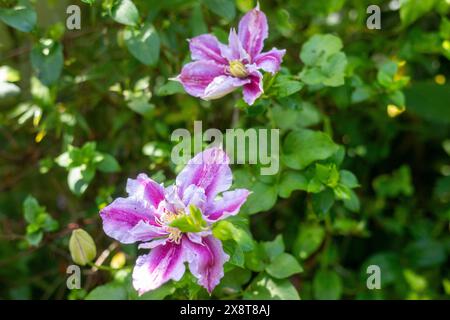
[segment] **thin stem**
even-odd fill
[[[98,265],[91,262],[88,262],[87,264],[92,267],[92,271],[96,272],[97,270],[110,271],[110,272],[117,271],[117,269],[114,269],[114,268],[101,265]]]

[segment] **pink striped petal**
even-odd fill
[[[151,179],[145,174],[139,174],[137,179],[128,179],[127,183],[126,190],[130,197],[134,197],[135,199],[147,201],[151,205],[156,208],[157,208],[159,204],[164,198],[164,187]]]
[[[221,241],[211,236],[203,237],[202,244],[195,243],[186,238],[183,239],[183,245],[186,249],[186,257],[189,264],[189,268],[191,272],[198,280],[198,284],[204,287],[211,294],[213,290],[219,283],[224,274],[223,264],[229,260],[229,256],[224,252]]]
[[[134,242],[141,241],[148,241],[156,238],[160,238],[168,235],[168,233],[162,228],[158,225],[148,223],[141,220],[129,231],[130,236],[136,241],[132,241]]]
[[[286,50],[279,50],[275,48],[274,48],[268,52],[263,53],[258,55],[255,59],[254,62],[259,69],[263,69],[264,71],[269,72],[273,74],[277,73],[279,71],[282,60],[286,52]]]
[[[229,159],[226,153],[222,149],[216,148],[210,148],[198,154],[190,160],[184,169],[179,174],[176,179],[176,185],[180,187],[181,191],[183,192],[192,184],[204,189],[206,197],[210,202],[220,192],[228,190],[232,183],[232,173],[229,164]]]
[[[100,215],[103,221],[103,229],[108,236],[126,244],[133,243],[139,241],[147,241],[160,236],[162,231],[155,222],[154,218],[154,214],[151,207],[147,205],[142,201],[137,200],[133,198],[118,198],[109,205],[101,210]]]
[[[226,95],[232,92],[236,89],[250,82],[250,79],[242,79],[224,75],[222,75],[215,78],[207,87],[204,92],[203,96],[200,97],[205,100],[212,100],[221,98]]]
[[[163,245],[158,246],[151,250],[150,254],[139,256],[133,271],[132,278],[134,288],[138,291],[139,295],[159,287],[163,284],[170,280],[180,281],[185,271],[184,260],[185,262],[183,246],[168,242]]]
[[[202,210],[205,206],[207,199],[204,189],[193,184],[189,186],[184,191],[183,195],[182,200],[186,208],[188,208],[192,205]]]
[[[165,199],[164,203],[161,204],[161,207],[166,209],[170,211],[171,212],[177,212],[185,209],[185,205],[182,200],[182,190],[179,190],[178,186],[172,185],[168,187],[167,187],[165,191]]]
[[[212,61],[198,61],[189,63],[184,66],[181,73],[177,78],[181,83],[188,94],[197,97],[202,97],[205,90],[212,81],[217,77],[225,74],[225,67],[216,63]]]
[[[169,238],[164,238],[160,239],[156,239],[149,242],[142,243],[138,245],[138,249],[152,249],[162,245],[165,245],[168,240],[169,242]]]
[[[267,19],[264,13],[260,11],[259,6],[244,15],[239,24],[238,36],[246,52],[250,55],[251,61],[248,63],[252,63],[255,57],[259,55],[263,49],[264,41],[268,36],[268,26]]]
[[[230,216],[236,215],[239,211],[242,205],[246,202],[247,198],[250,193],[247,189],[237,189],[235,190],[222,193],[222,198],[213,202],[206,211],[205,215],[209,221],[214,221],[224,219]]]
[[[219,64],[227,64],[227,60],[221,55],[221,51],[220,47],[222,46],[215,36],[209,34],[205,34],[196,37],[190,40],[189,41],[189,45],[191,53],[192,60],[211,60]]]
[[[243,96],[244,100],[247,104],[251,106],[255,101],[256,99],[260,97],[263,92],[263,88],[262,75],[259,71],[253,71],[249,77],[250,81],[251,82],[243,86]]]
[[[232,61],[237,60],[241,61],[245,64],[249,62],[250,58],[249,54],[245,51],[241,42],[238,37],[234,28],[233,27],[230,31],[228,40],[229,42],[228,46],[222,46],[221,49],[221,54],[229,60],[227,61]]]

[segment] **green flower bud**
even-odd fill
[[[92,261],[96,256],[96,246],[91,236],[85,231],[81,229],[72,230],[72,234],[69,243],[69,247],[72,259],[76,264],[83,266]]]

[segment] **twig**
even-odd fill
[[[92,266],[91,271],[94,272],[98,271],[98,269],[103,270],[110,271],[113,269],[108,267],[102,266],[102,265],[111,253],[113,251],[119,246],[118,242],[112,242],[109,247],[103,251],[97,259],[94,264],[89,264]]]

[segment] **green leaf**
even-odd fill
[[[300,57],[306,66],[300,74],[300,78],[309,85],[316,85],[321,84],[334,87],[340,86],[344,84],[344,80],[347,63],[346,55],[341,51],[342,47],[342,41],[338,37],[328,34],[323,35],[315,35],[304,44],[300,53]]]
[[[303,46],[300,55],[301,60],[307,65],[314,66],[322,64],[328,58],[334,54],[339,52],[343,47],[341,39],[333,35],[329,34],[322,35],[318,34],[310,38]]]
[[[40,105],[44,106],[45,107],[49,106],[53,106],[54,102],[54,99],[51,94],[51,90],[41,82],[38,78],[32,76],[31,81],[31,93],[34,101],[35,101]]]
[[[48,232],[56,231],[59,227],[59,223],[55,220],[46,212],[46,208],[39,205],[38,201],[32,196],[28,196],[23,203],[23,210],[25,221],[28,223],[26,229],[26,239],[28,243],[32,246],[37,246],[41,241],[44,235],[43,231]]]
[[[278,187],[279,196],[283,198],[289,198],[292,192],[296,190],[302,190],[306,191],[308,187],[308,181],[306,177],[301,173],[290,170],[282,173]]]
[[[388,94],[388,96],[389,102],[395,105],[400,107],[404,107],[405,105],[405,97],[404,93],[400,90],[396,90]]]
[[[220,291],[224,290],[225,292],[231,290],[236,292],[240,291],[242,286],[248,283],[252,277],[252,272],[249,270],[243,268],[237,267],[225,273],[224,277],[222,278],[218,288]]]
[[[70,168],[67,179],[69,188],[75,195],[80,195],[84,193],[89,185],[95,174],[95,170],[92,168],[86,168],[86,166],[80,166],[78,167]]]
[[[450,20],[444,17],[441,18],[440,29],[440,34],[441,38],[446,39],[450,39]]]
[[[208,33],[208,28],[205,22],[203,15],[201,6],[197,3],[192,10],[191,17],[189,21],[192,36],[198,36],[203,34]]]
[[[339,171],[337,169],[335,164],[329,164],[325,165],[318,163],[316,163],[315,168],[315,177],[323,184],[332,188],[336,187],[339,181],[340,177]]]
[[[46,212],[45,207],[41,207],[38,202],[34,197],[29,195],[25,200],[23,203],[23,207],[24,217],[27,222],[31,224],[35,222],[39,214],[44,213]]]
[[[85,300],[126,300],[128,296],[126,288],[123,284],[113,282],[97,287],[93,290],[86,296]]]
[[[356,87],[355,89],[352,93],[351,98],[351,102],[355,104],[363,102],[367,100],[372,97],[373,93],[373,91],[371,87],[367,86]]]
[[[422,239],[415,242],[410,243],[405,249],[405,254],[408,260],[414,268],[428,268],[441,265],[446,261],[447,257],[446,250],[444,246],[441,242],[431,239]]]
[[[412,271],[413,270],[405,269],[403,273],[406,281],[413,291],[418,292],[423,291],[427,288],[428,284],[428,282],[426,278]]]
[[[28,0],[20,0],[15,7],[7,9],[8,8],[0,8],[0,20],[12,27],[20,31],[25,32],[30,32],[35,26],[37,21],[37,17],[36,13],[30,4]]]
[[[249,214],[253,214],[270,210],[275,204],[277,199],[277,189],[275,185],[271,185],[258,181],[251,188],[252,192],[249,196],[246,202],[243,206],[241,211]]]
[[[51,232],[56,231],[59,227],[59,223],[48,214],[45,214],[44,219],[44,220],[41,224],[42,229],[46,232]]]
[[[125,25],[132,26],[136,26],[139,21],[139,13],[133,1],[129,0],[117,0],[112,7],[110,12],[113,19],[117,22]]]
[[[62,46],[61,44],[49,39],[43,39],[36,45],[35,45],[31,51],[31,64],[39,79],[44,85],[48,86],[56,82],[59,78],[63,68],[64,60]]]
[[[5,100],[11,97],[15,97],[19,95],[21,90],[20,91],[20,87],[19,87],[15,84],[7,82],[0,82],[0,101],[3,100]]]
[[[448,295],[450,295],[450,280],[446,279],[443,279],[442,282],[442,284],[444,288],[444,292]]]
[[[260,272],[264,270],[268,262],[268,257],[266,251],[262,243],[256,243],[253,250],[245,254],[245,267],[251,271]]]
[[[342,184],[339,184],[333,188],[334,195],[337,199],[342,200],[346,200],[350,199],[352,190],[346,186]]]
[[[213,12],[218,15],[228,20],[233,20],[236,14],[235,1],[233,0],[202,0],[205,5]]]
[[[412,112],[425,119],[434,123],[450,124],[450,109],[448,106],[448,101],[450,101],[450,85],[439,85],[429,82],[416,82],[406,89],[404,91],[406,98],[406,104],[407,110]]]
[[[355,188],[359,186],[358,180],[355,175],[351,172],[347,170],[342,170],[338,173],[340,173],[340,183],[341,183],[350,188]]]
[[[124,33],[124,40],[127,47],[130,53],[137,59],[144,64],[153,66],[157,64],[159,59],[160,53],[160,39],[158,34],[153,25],[149,24],[146,24],[140,29],[127,28]]]
[[[29,245],[34,246],[36,246],[35,247],[39,245],[43,238],[44,233],[41,231],[34,231],[36,232],[27,233],[26,235],[26,239]]]
[[[315,161],[324,160],[332,156],[338,150],[338,146],[333,142],[329,136],[322,132],[304,129],[300,130],[294,131],[287,136],[284,142],[283,153],[283,158],[286,165],[290,168],[300,170],[305,168]]]
[[[328,188],[323,191],[319,193],[316,193],[312,195],[312,206],[315,213],[321,217],[323,217],[325,214],[329,212],[335,201],[335,197],[332,189]]]
[[[273,241],[263,242],[262,245],[269,259],[271,260],[278,256],[279,255],[284,252],[285,248],[285,247],[282,235],[278,235]]]
[[[248,232],[228,221],[223,220],[214,224],[212,231],[215,237],[221,240],[233,240],[241,247],[243,251],[247,252],[253,249],[254,245],[253,239],[251,237]]]
[[[134,96],[127,102],[127,106],[132,110],[137,113],[143,116],[148,118],[152,117],[153,113],[154,113],[155,105],[151,103],[149,103],[149,98],[145,95],[140,95],[136,97]]]
[[[345,76],[345,71],[347,63],[347,59],[344,53],[337,53],[329,58],[319,67],[310,68],[306,68],[301,72],[300,76],[302,80],[306,83],[310,85],[315,85],[322,84],[327,86],[336,87],[343,85],[345,82],[344,78]]]
[[[344,206],[348,209],[353,212],[359,212],[360,210],[360,202],[358,197],[354,191],[353,190],[349,190],[349,195],[350,195],[348,199],[344,199]]]
[[[99,163],[98,161],[97,168],[98,170],[109,173],[116,172],[120,171],[120,166],[116,159],[112,156],[108,154],[102,153],[100,153],[101,157],[101,159]]]
[[[343,289],[342,280],[336,272],[332,271],[325,270],[321,270],[316,273],[314,277],[313,284],[314,297],[319,300],[337,300],[341,297]]]
[[[402,165],[399,169],[395,170],[391,175],[387,174],[381,175],[375,178],[373,182],[373,186],[377,194],[381,197],[395,198],[400,195],[411,196],[414,192],[414,188],[412,184],[411,172],[409,167],[406,165]]]
[[[401,0],[400,3],[401,4],[400,11],[400,16],[403,28],[411,24],[428,12],[432,10],[436,2],[435,0]]]
[[[178,93],[183,93],[185,92],[183,86],[177,81],[168,81],[168,82],[157,88],[155,93],[159,96],[167,96],[172,95]]]
[[[394,77],[397,72],[398,68],[398,64],[394,62],[389,60],[381,64],[379,71],[378,69],[377,77],[377,81],[384,87],[389,88],[393,85],[394,81]]]
[[[300,273],[304,270],[303,269],[295,258],[291,255],[287,253],[282,253],[275,257],[272,261],[266,268],[266,272],[275,278],[280,279],[287,278],[295,274]]]
[[[294,244],[293,252],[299,257],[304,260],[308,258],[315,252],[319,249],[323,242],[325,238],[326,233],[324,228],[317,224],[302,224],[300,227],[297,238]]]
[[[137,300],[162,300],[167,297],[173,294],[176,290],[172,283],[167,283],[154,290],[147,292],[141,296],[137,296]],[[133,287],[132,290],[136,290]]]
[[[449,202],[450,202],[450,176],[446,176],[448,177],[442,177],[438,179],[434,188],[434,194],[437,199],[444,203]]]
[[[303,88],[304,84],[301,82],[293,79],[292,76],[284,75],[279,75],[276,79],[276,81],[273,87],[275,90],[275,94],[278,98],[282,98],[287,97],[294,94],[298,92]]]
[[[277,105],[273,108],[272,112],[272,116],[278,128],[283,129],[299,129],[315,125],[321,122],[322,117],[318,110],[311,103],[303,102],[299,104],[298,108],[293,108]]]
[[[323,84],[327,86],[335,87],[343,85],[345,82],[344,78],[345,76],[345,72],[347,65],[347,60],[346,56],[342,51],[333,55],[329,58],[321,65],[321,70],[325,78],[322,81]],[[313,82],[309,84],[314,84]]]
[[[64,168],[66,168],[70,166],[72,162],[72,160],[69,152],[64,152],[56,158],[55,157],[55,162],[60,166]]]
[[[223,247],[225,252],[230,256],[230,258],[228,262],[233,265],[240,267],[244,267],[245,259],[244,253],[241,247],[235,241],[231,241],[227,240],[222,242]]]
[[[245,292],[244,297],[245,300],[299,300],[300,298],[297,291],[290,281],[286,279],[282,280],[276,280],[263,273],[262,273],[253,280],[251,284]]]

